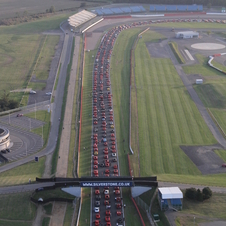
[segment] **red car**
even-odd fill
[[[108,200],[110,199],[110,195],[105,195],[105,199]]]
[[[114,142],[113,140],[112,145],[115,145],[115,141]]]
[[[99,226],[100,225],[100,221],[99,220],[95,220],[94,223],[95,226]]]
[[[111,223],[110,222],[106,222],[106,226],[111,226]]]
[[[99,195],[100,193],[99,189],[95,190],[95,195]]]
[[[104,159],[108,159],[108,155],[104,155]]]
[[[105,171],[106,174],[109,174],[110,172],[109,168],[108,170],[107,168]]]
[[[110,222],[110,216],[105,216],[105,220],[106,222]]]
[[[111,141],[115,141],[115,138],[113,137],[112,136]]]
[[[103,160],[106,162],[104,163],[109,163],[110,162],[109,159]]]
[[[110,216],[111,214],[110,210],[106,210],[106,216]]]
[[[95,160],[98,160],[98,156],[93,156],[94,161]]]
[[[118,195],[120,195],[120,190],[115,190],[115,194]]]
[[[100,219],[100,214],[98,214],[100,213],[96,214],[96,219]]]
[[[116,165],[114,165],[113,168],[116,169],[119,167]]]
[[[94,160],[94,165],[98,165],[98,160]]]
[[[111,165],[109,163],[105,163],[105,167],[109,167]]]
[[[98,170],[94,170],[93,172],[95,174],[93,175],[98,174]]]
[[[116,153],[116,152],[115,148],[113,151],[112,149],[112,153]]]
[[[111,133],[111,137],[114,137],[115,136],[114,133]]]
[[[115,200],[117,202],[121,202],[121,198],[120,197],[116,197]]]
[[[121,215],[121,211],[116,211],[117,216],[120,216]]]
[[[108,154],[108,151],[104,150],[103,152],[104,154]]]
[[[104,150],[107,151],[108,151],[108,147],[105,147]]]
[[[98,169],[98,165],[94,165],[93,168],[94,169]]]
[[[116,208],[119,209],[123,208],[122,207],[121,204],[116,204]]]
[[[114,169],[113,173],[118,173],[118,169]]]

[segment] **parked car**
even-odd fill
[[[17,117],[22,117],[24,115],[22,114],[17,114],[16,118]]]

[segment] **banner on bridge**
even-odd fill
[[[83,187],[133,187],[133,182],[80,182],[80,186]]]

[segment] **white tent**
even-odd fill
[[[161,198],[164,199],[179,199],[183,198],[183,194],[179,188],[177,187],[161,187],[163,188],[158,188],[158,189],[161,194]]]

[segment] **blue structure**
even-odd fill
[[[182,206],[183,194],[179,188],[177,187],[164,187],[162,188],[158,188],[158,199],[161,210],[166,210],[171,209],[182,210]]]
[[[107,15],[113,15],[122,14],[135,13],[144,12],[146,11],[144,7],[142,6],[130,6],[130,7],[108,8],[99,8],[92,11],[93,12],[97,14],[98,16]]]
[[[150,11],[153,12],[174,12],[178,11],[183,12],[189,11],[187,12],[203,11],[203,5],[150,5]]]

